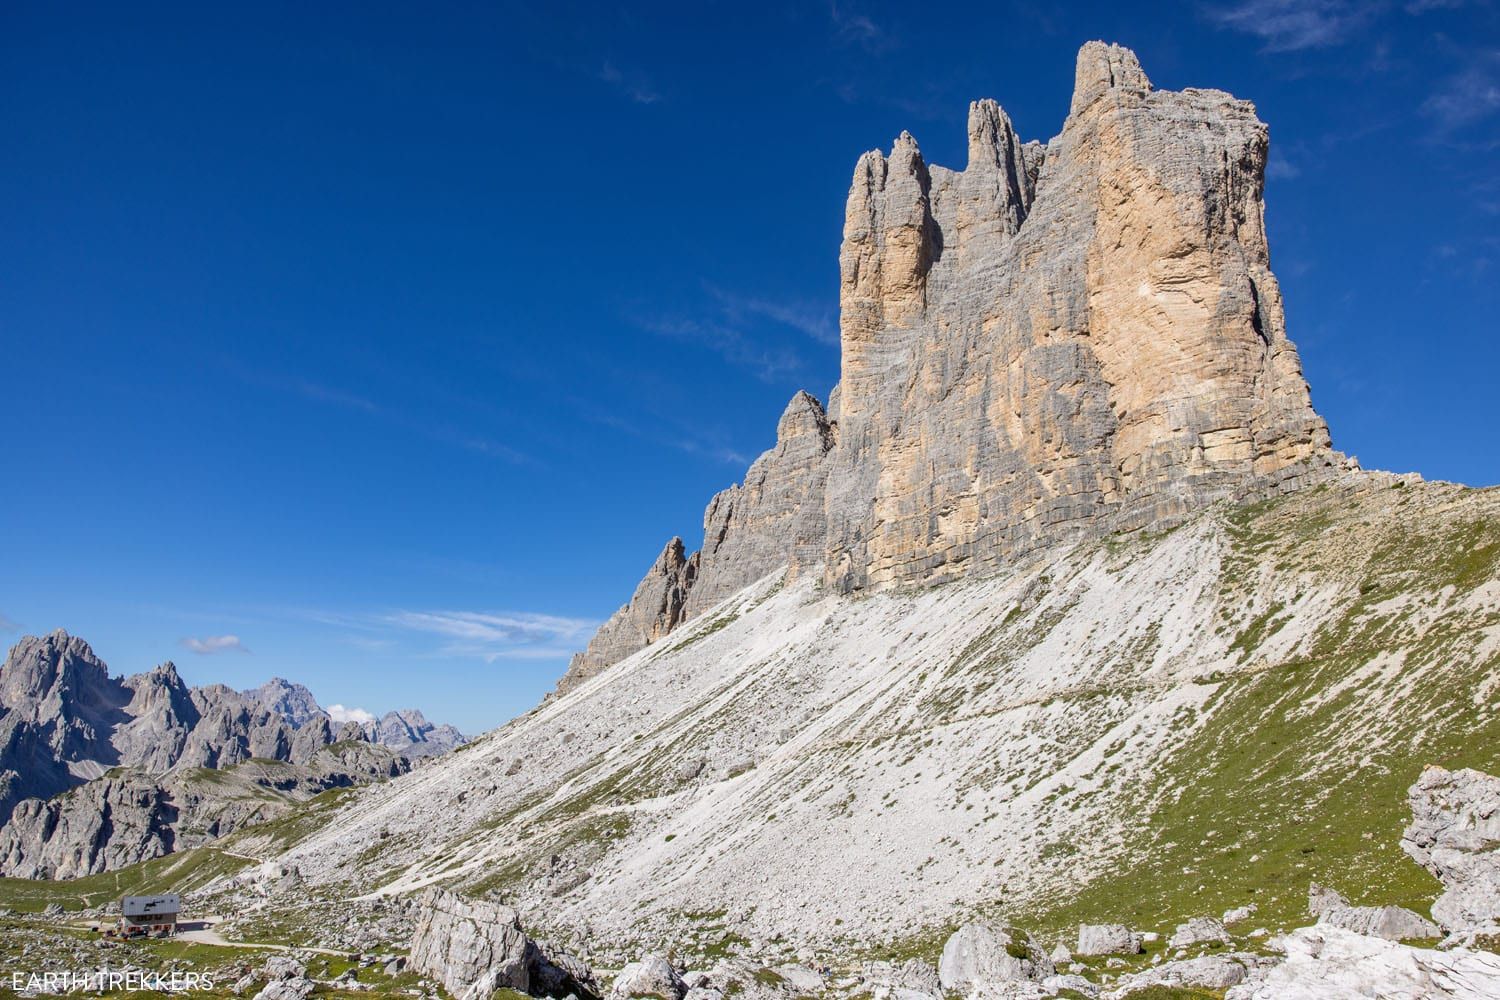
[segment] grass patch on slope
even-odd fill
[[[1490,700],[1476,697],[1479,682],[1500,666],[1494,654],[1481,661],[1476,653],[1484,629],[1500,624],[1494,612],[1454,612],[1467,593],[1500,575],[1500,522],[1484,519],[1447,525],[1408,523],[1398,516],[1383,524],[1362,565],[1336,567],[1357,592],[1343,612],[1314,636],[1309,657],[1230,676],[1216,693],[1207,720],[1160,768],[1139,799],[1151,804],[1122,863],[1063,900],[1039,908],[1038,923],[1064,937],[1081,922],[1119,921],[1147,929],[1167,929],[1184,920],[1253,902],[1259,910],[1246,926],[1289,927],[1308,923],[1307,890],[1311,882],[1330,885],[1360,904],[1397,904],[1425,914],[1441,886],[1402,852],[1398,840],[1410,817],[1406,792],[1426,764],[1500,771],[1500,718]],[[1228,580],[1245,579],[1279,547],[1293,548],[1304,569],[1348,558],[1347,539],[1329,538],[1330,520],[1314,515],[1315,532],[1299,521],[1267,525],[1278,505],[1260,505],[1239,513],[1239,566],[1226,567]],[[1284,613],[1275,606],[1252,619],[1233,645],[1242,660],[1250,658]],[[1382,671],[1370,665],[1397,655]]]
[[[252,864],[249,860],[229,855],[210,846],[166,856],[116,870],[75,879],[54,881],[0,878],[0,905],[21,912],[39,912],[55,902],[66,910],[77,910],[114,901],[127,894],[135,895],[162,892],[185,892],[200,887],[221,876],[232,874]]]

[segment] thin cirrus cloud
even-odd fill
[[[580,396],[571,395],[563,398],[578,418],[601,427],[605,427],[659,446],[669,447],[691,455],[709,458],[717,462],[743,468],[749,464],[750,458],[730,442],[723,428],[700,422],[683,423],[675,421],[668,415],[653,414],[645,424],[624,418],[616,411],[602,407]]]
[[[786,348],[770,348],[761,346],[734,326],[711,319],[681,318],[645,318],[636,320],[636,325],[649,332],[676,340],[696,344],[716,353],[727,362],[746,369],[763,382],[774,383],[799,374],[806,368],[803,360],[796,352]]]
[[[1346,2],[1342,0],[1245,0],[1239,3],[1208,7],[1208,18],[1221,26],[1241,31],[1260,38],[1267,52],[1290,52],[1342,43],[1373,14],[1378,11],[1378,5]]]
[[[249,648],[244,645],[238,636],[230,634],[199,637],[186,637],[180,640],[182,646],[199,655],[211,655],[228,652],[250,653]]]
[[[1300,176],[1302,169],[1278,149],[1272,149],[1266,168],[1266,176],[1272,179],[1289,180]]]
[[[851,3],[832,0],[829,4],[829,14],[833,27],[834,39],[841,44],[858,46],[871,54],[879,54],[897,47],[897,41],[890,33]]]
[[[481,658],[487,662],[511,659],[553,659],[569,655],[580,647],[597,623],[591,620],[532,613],[504,612],[500,613],[443,610],[439,611],[398,611],[382,617],[380,622],[390,627],[436,637],[442,641],[438,652],[447,655]]]
[[[597,77],[635,103],[646,105],[654,104],[661,100],[661,95],[644,75],[638,72],[625,70],[609,60],[604,60]]]
[[[298,396],[310,401],[364,414],[428,438],[439,443],[515,465],[534,464],[532,456],[504,442],[443,423],[415,418],[393,407],[382,405],[367,397],[340,387],[301,377],[253,370],[232,361],[228,366],[240,380],[248,384]]]
[[[1478,123],[1500,110],[1500,48],[1471,55],[1466,66],[1442,82],[1423,104],[1422,109],[1434,122],[1442,135],[1448,135]]]
[[[740,322],[749,317],[763,317],[797,331],[826,346],[838,346],[841,341],[835,310],[802,302],[781,302],[753,296],[742,296],[708,284],[707,290],[718,302],[726,317],[731,321]]]

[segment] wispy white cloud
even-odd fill
[[[0,632],[13,632],[21,630],[21,626],[16,622],[3,614],[0,614]]]
[[[874,54],[885,52],[897,47],[898,42],[891,34],[850,3],[839,0],[829,0],[829,14],[833,27],[835,40],[842,44],[854,44]]]
[[[455,610],[423,611],[406,610],[390,613],[380,619],[387,625],[404,630],[436,636],[444,640],[439,652],[449,655],[478,657],[489,662],[506,659],[542,659],[564,657],[580,648],[597,625],[595,621],[534,613],[514,612],[491,613]]]
[[[1469,56],[1467,65],[1455,74],[1445,79],[1423,104],[1422,111],[1434,121],[1440,136],[1450,136],[1491,116],[1500,110],[1500,49],[1483,51]]]
[[[364,635],[346,635],[341,639],[344,643],[370,653],[382,653],[388,651],[394,646],[394,642],[387,638],[380,638]]]
[[[1302,173],[1301,169],[1280,150],[1272,149],[1266,167],[1266,177],[1273,179],[1286,180],[1298,177]]]
[[[1407,13],[1416,16],[1435,10],[1444,9],[1456,9],[1465,5],[1465,0],[1411,0],[1403,6]]]
[[[360,395],[327,385],[300,378],[288,379],[285,387],[308,399],[371,413],[379,412],[380,408],[376,403]]]
[[[1254,35],[1262,40],[1266,51],[1283,52],[1330,46],[1344,42],[1364,23],[1382,8],[1380,3],[1355,3],[1344,0],[1243,0],[1229,5],[1211,5],[1206,9],[1209,19],[1221,26]]]
[[[688,318],[643,318],[635,322],[649,332],[709,348],[731,363],[749,370],[762,381],[775,382],[802,371],[805,366],[801,356],[787,347],[762,347],[736,327],[720,321]]]
[[[633,102],[645,105],[654,104],[661,100],[661,95],[644,75],[636,71],[625,71],[610,60],[605,60],[598,73],[598,78],[624,95]]]
[[[243,382],[292,394],[308,400],[357,412],[440,443],[513,464],[530,464],[535,460],[517,448],[488,436],[404,412],[398,407],[379,404],[364,395],[336,386],[298,376],[254,370],[232,361],[227,365]]]
[[[708,291],[718,300],[725,315],[731,322],[740,322],[749,317],[758,316],[763,317],[802,333],[820,343],[830,346],[839,346],[840,338],[835,309],[798,301],[775,301],[760,297],[739,295],[708,284]]]
[[[744,453],[728,443],[726,434],[722,429],[699,422],[664,427],[661,417],[652,417],[649,429],[623,417],[619,413],[577,396],[570,396],[565,399],[579,418],[602,427],[606,427],[637,438],[673,448],[688,454],[708,457],[720,462],[741,467],[747,465],[749,460]]]
[[[239,379],[249,384],[299,396],[310,401],[327,404],[371,414],[379,413],[382,409],[377,403],[365,396],[334,385],[301,376],[252,369],[235,361],[229,361],[228,366]]]
[[[347,722],[355,722],[361,724],[373,723],[376,718],[373,713],[358,707],[347,707],[341,704],[332,704],[325,710],[332,722],[340,724]]]
[[[180,640],[181,645],[193,652],[202,655],[211,655],[226,652],[250,653],[249,648],[244,645],[238,636],[230,634],[199,637],[185,637]]]

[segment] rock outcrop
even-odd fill
[[[1166,962],[1147,970],[1122,976],[1108,996],[1124,998],[1133,993],[1155,986],[1182,989],[1201,989],[1224,990],[1245,982],[1248,976],[1246,964],[1231,955],[1205,955],[1191,959]],[[1255,961],[1251,956],[1245,956],[1248,961]]]
[[[970,106],[968,163],[961,172],[927,164],[913,136],[902,132],[888,155],[872,151],[859,158],[848,198],[840,259],[841,371],[826,411],[803,392],[781,418],[776,446],[755,462],[743,484],[720,493],[707,508],[703,550],[686,557],[675,539],[625,608],[610,620],[570,668],[564,689],[696,617],[745,585],[784,566],[792,579],[811,572],[844,593],[994,573],[1019,555],[1049,542],[1175,523],[1213,500],[1289,490],[1336,475],[1344,465],[1312,405],[1269,262],[1262,201],[1268,132],[1250,104],[1214,90],[1155,90],[1131,51],[1091,42],[1079,52],[1071,110],[1060,134],[1045,145],[1022,142],[1001,106],[986,99]]]
[[[574,655],[564,676],[557,687],[559,693],[569,690],[613,664],[665,636],[683,621],[688,591],[696,577],[699,555],[687,558],[681,538],[675,537],[669,541],[637,588],[629,603],[617,611],[600,628],[583,651]]]
[[[654,1000],[680,1000],[688,990],[682,978],[665,956],[657,954],[647,954],[622,969],[612,985],[609,995],[614,1000],[629,1000],[635,998]]]
[[[1438,767],[1427,767],[1408,793],[1413,820],[1404,833],[1400,846],[1416,861],[1441,881],[1445,891],[1432,906],[1432,916],[1446,931],[1500,933],[1500,778],[1470,769],[1451,771]]]
[[[1433,922],[1406,908],[1389,905],[1385,906],[1334,906],[1324,911],[1319,917],[1318,924],[1394,941],[1440,937],[1443,931]]]
[[[1412,947],[1335,928],[1321,926],[1296,930],[1276,942],[1288,957],[1259,980],[1230,987],[1225,1000],[1324,1000],[1328,998],[1407,997],[1429,1000],[1487,1000],[1500,995],[1500,955],[1460,948],[1446,951]]]
[[[1318,916],[1334,908],[1345,908],[1351,905],[1348,899],[1336,890],[1313,882],[1309,887],[1308,913],[1313,916]]]
[[[516,911],[497,903],[463,898],[451,892],[435,888],[426,890],[419,900],[419,916],[410,945],[409,966],[441,982],[457,1000],[485,1000],[501,987],[525,993],[531,989],[531,971],[537,960],[537,948],[522,929]]]
[[[1230,942],[1230,937],[1222,922],[1214,918],[1198,917],[1179,925],[1167,942],[1169,949],[1187,948],[1194,945],[1211,942],[1226,943]]]
[[[1026,933],[1008,928],[998,928],[982,923],[969,923],[956,930],[945,943],[938,966],[939,980],[944,991],[969,995],[1003,983],[1023,981],[1039,981],[1054,974],[1055,968],[1040,945]]]
[[[1078,932],[1076,954],[1083,956],[1095,956],[1125,954],[1138,954],[1142,951],[1143,935],[1119,924],[1109,925],[1081,925]]]
[[[515,909],[493,902],[466,898],[442,889],[428,888],[418,900],[419,917],[412,934],[408,966],[439,981],[456,1000],[487,1000],[499,989],[506,988],[527,994],[563,997],[570,994],[583,1000],[596,996],[592,971],[575,958],[563,955],[551,960],[524,932]]]

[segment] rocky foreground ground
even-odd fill
[[[1409,790],[1410,819],[1401,847],[1442,886],[1427,916],[1397,905],[1353,905],[1334,887],[1314,885],[1308,893],[1306,926],[1267,927],[1253,904],[1160,929],[1085,923],[1064,940],[999,923],[971,922],[958,927],[930,952],[896,955],[814,953],[777,937],[752,941],[727,931],[707,947],[663,941],[620,967],[607,967],[590,951],[529,937],[514,907],[432,887],[413,897],[311,901],[298,874],[270,862],[216,878],[188,899],[190,909],[236,914],[206,931],[189,931],[181,940],[112,942],[87,929],[90,922],[109,919],[111,906],[70,911],[54,901],[39,912],[0,916],[7,966],[26,975],[0,991],[32,997],[59,991],[32,977],[98,968],[198,975],[214,995],[273,1000],[372,993],[477,1000],[508,994],[585,1000],[793,1000],[802,996],[843,1000],[1041,1000],[1045,998],[1288,1000],[1371,997],[1470,1000],[1500,996],[1500,777],[1432,767]]]

